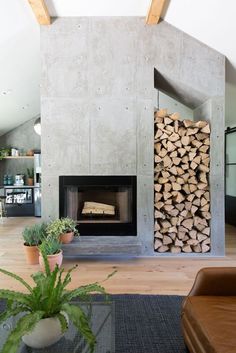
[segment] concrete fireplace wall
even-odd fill
[[[104,238],[104,244],[110,241],[120,245],[119,251],[131,248],[134,254],[156,255],[153,250],[153,114],[157,101],[156,91],[154,87],[154,68],[164,77],[170,79],[169,85],[179,92],[178,99],[193,110],[210,98],[216,97],[221,99],[221,110],[211,122],[220,126],[219,136],[223,141],[224,127],[224,117],[223,108],[224,104],[225,60],[224,56],[178,30],[164,21],[157,26],[145,26],[143,18],[131,17],[82,17],[80,18],[56,18],[51,26],[41,26],[42,75],[41,86],[42,154],[43,195],[42,206],[44,220],[58,217],[59,175],[137,175],[137,202],[138,236],[133,239],[129,237],[112,239]],[[216,229],[217,250],[213,246],[211,254],[223,255],[224,234]],[[90,237],[83,240],[85,246],[94,241],[96,250],[98,241]],[[222,189],[224,177],[220,168],[219,182]],[[217,213],[218,221],[224,223],[224,214]],[[224,152],[215,144],[218,153],[222,156]],[[103,241],[100,237],[99,244]]]

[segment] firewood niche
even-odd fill
[[[205,121],[180,120],[179,113],[168,114],[166,109],[162,109],[154,113],[154,156],[154,217],[155,221],[154,228],[154,250],[160,253],[168,252],[175,253],[205,253],[210,251],[210,200],[209,185],[210,157],[209,153],[210,147],[210,125]]]

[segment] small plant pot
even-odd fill
[[[27,264],[32,265],[39,264],[39,251],[37,246],[28,246],[24,244],[24,248],[26,259]]]
[[[71,243],[74,237],[74,232],[66,232],[68,233],[64,233],[60,235],[60,241],[62,244],[66,244]]]
[[[63,257],[62,250],[60,250],[60,252],[56,254],[52,255],[47,255],[47,257],[49,264],[50,270],[53,271],[56,265],[57,264],[60,268],[62,263]],[[42,270],[45,271],[43,256],[39,252],[39,263]]]
[[[27,178],[27,185],[29,186],[33,186],[34,184],[34,179],[32,178]]]
[[[23,342],[28,346],[32,348],[38,349],[47,347],[53,345],[63,337],[64,333],[62,333],[61,326],[59,319],[56,317],[53,317],[49,318],[41,319],[36,325],[32,332],[23,336],[22,337]],[[68,323],[68,316],[64,313],[62,313],[65,317]]]

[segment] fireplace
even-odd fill
[[[125,235],[123,236],[137,235],[137,214],[136,193],[137,187],[136,176],[59,176],[59,209],[60,217],[69,217],[75,220],[79,223],[79,231],[81,235]]]

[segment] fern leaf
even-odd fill
[[[70,275],[73,270],[78,267],[77,263],[76,265],[69,269],[63,281],[63,288],[65,288],[71,281],[71,277]]]
[[[50,276],[51,272],[49,265],[48,259],[47,256],[43,250],[41,250],[41,252],[44,262],[45,271],[47,276]]]
[[[62,313],[58,313],[56,316],[59,320],[61,325],[62,333],[64,333],[68,328],[68,323],[65,317]]]
[[[38,272],[31,275],[31,276],[34,281],[36,285],[40,285],[41,284],[44,279],[45,281],[45,274],[42,272]]]
[[[25,308],[21,306],[19,306],[13,309],[9,310],[7,310],[5,311],[0,314],[0,324],[5,321],[9,318],[17,315],[18,314],[23,312],[24,311],[28,310],[27,308],[23,309]]]
[[[2,289],[0,291],[0,297],[1,299],[5,299],[11,301],[18,302],[25,305],[31,305],[31,298],[29,294],[25,294],[20,292],[8,290]]]
[[[67,302],[78,296],[78,297],[83,296],[83,297],[91,293],[96,292],[94,293],[106,294],[105,290],[102,286],[97,283],[93,283],[88,285],[82,286],[76,289],[65,293],[63,297],[63,302]]]
[[[94,352],[96,342],[96,338],[93,333],[89,325],[89,322],[87,317],[81,308],[78,306],[67,304],[62,305],[62,310],[66,312],[71,320],[75,326],[83,336],[87,342],[90,348],[90,353]]]
[[[18,281],[23,285],[31,292],[32,292],[32,289],[28,283],[24,281],[24,279],[17,275],[13,273],[6,270],[0,268],[0,272],[2,272],[2,273],[11,277]]]
[[[11,332],[8,337],[2,349],[1,353],[16,353],[22,336],[32,331],[35,326],[40,320],[43,316],[44,312],[43,311],[39,311],[37,312],[28,314],[21,318],[17,323],[16,327]]]

